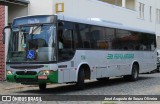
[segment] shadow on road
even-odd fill
[[[81,90],[76,90],[75,84],[67,84],[63,86],[54,87],[50,88],[48,88],[44,91],[40,91],[39,89],[30,90],[30,89],[26,91],[20,91],[15,93],[23,94],[21,93],[25,94],[29,94],[27,93],[32,94],[32,93],[35,94],[55,94],[53,95],[58,94],[63,94],[69,92],[78,92]],[[85,85],[85,89],[83,90],[91,90],[89,89],[93,90],[93,89],[105,87],[116,86],[128,83],[137,83],[135,82],[131,82],[127,81],[122,78],[115,78],[113,79],[108,80],[105,82],[94,81],[92,82],[87,82]],[[150,79],[152,79],[152,77],[140,77],[138,81]]]

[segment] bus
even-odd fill
[[[7,26],[4,30],[4,36],[6,28],[11,30],[8,40],[8,49],[6,63],[6,77],[7,81],[19,83],[29,85],[35,84],[39,85],[39,89],[42,90],[46,89],[47,84],[66,83],[75,83],[78,90],[79,89],[85,89],[85,80],[91,80],[96,79],[99,81],[106,81],[111,77],[121,76],[131,81],[136,81],[141,73],[149,72],[157,68],[156,61],[157,61],[156,44],[156,36],[154,32],[149,30],[141,29],[121,24],[96,18],[82,19],[74,18],[62,15],[36,15],[34,16],[30,16],[15,18],[11,26]]]

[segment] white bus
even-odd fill
[[[157,67],[156,64],[157,59],[156,46],[156,37],[154,32],[136,28],[125,26],[122,24],[107,21],[98,19],[88,19],[88,20],[72,18],[60,15],[40,15],[36,16],[30,16],[18,18],[14,19],[12,26],[4,28],[4,30],[8,28],[11,29],[11,33],[9,37],[8,50],[6,66],[6,76],[7,80],[11,82],[15,82],[25,84],[38,84],[40,89],[41,90],[46,89],[46,83],[76,83],[77,89],[83,89],[85,84],[84,84],[86,79],[92,80],[93,79],[102,80],[106,81],[109,77],[122,76],[132,81],[137,80],[139,73],[149,72]]]

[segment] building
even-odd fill
[[[12,23],[13,18],[22,16],[31,15],[41,15],[50,14],[48,15],[56,14],[60,14],[77,18],[98,18],[109,21],[116,22],[122,24],[152,31],[156,31],[155,32],[157,36],[157,46],[159,50],[160,48],[160,0],[66,0],[16,0],[1,0],[0,3],[0,30],[1,32],[4,26]],[[1,61],[0,67],[0,71],[1,79],[4,79],[4,59],[5,59],[4,55],[4,51],[7,52],[7,48],[5,51],[4,46],[2,43],[2,34],[0,34],[0,49],[1,47],[0,54],[0,63]],[[6,38],[6,42],[8,40],[7,36]],[[6,47],[7,46],[7,42],[5,46]]]
[[[4,78],[4,72],[5,74],[4,67],[4,57],[5,59],[4,54],[5,54],[4,49],[5,51],[4,46],[2,40],[2,33],[0,33],[0,79],[3,80]],[[5,10],[4,6],[0,6],[0,32],[2,32],[3,28],[5,26],[5,22],[4,24],[5,21],[4,19],[5,17]]]
[[[5,51],[5,47],[3,43],[3,37],[2,33],[4,26],[6,26],[10,24],[11,23],[12,23],[13,18],[18,17],[16,16],[28,15],[28,7],[29,1],[21,0],[0,0],[0,80],[5,80],[5,54],[6,56]],[[6,45],[7,47],[7,44]]]

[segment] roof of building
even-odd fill
[[[18,5],[22,5],[27,6],[30,2],[27,0],[0,0],[0,5],[5,5],[9,6],[14,4]]]

